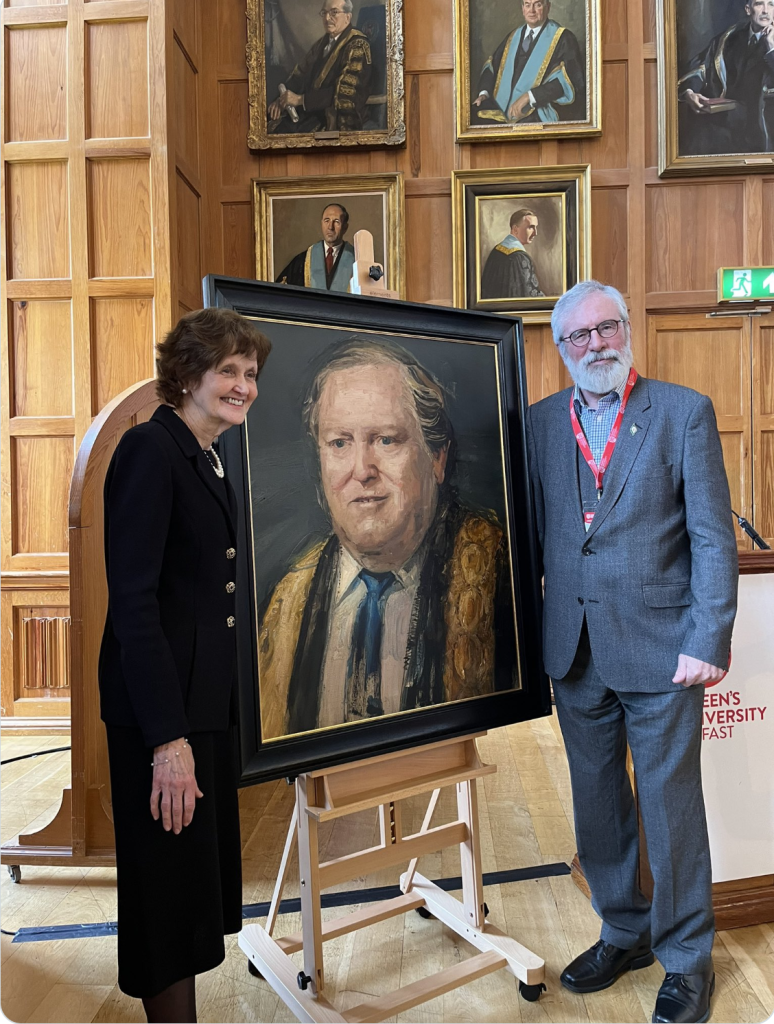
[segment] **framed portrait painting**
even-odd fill
[[[260,280],[340,292],[349,292],[355,256],[352,240],[357,231],[367,229],[373,236],[375,262],[383,266],[387,288],[405,296],[404,220],[404,196],[403,173],[321,176],[296,179],[285,178],[254,179],[252,183],[256,249],[256,277]]]
[[[405,141],[402,0],[247,0],[248,35],[249,121],[248,145],[254,149],[283,149],[303,147],[399,145]]]
[[[601,128],[599,0],[485,0],[455,0],[457,141],[489,141],[499,139],[599,134]]]
[[[659,105],[659,171],[661,175],[702,174],[709,171],[770,170],[774,167],[774,0],[658,0],[657,6],[658,63],[660,72]]]
[[[454,300],[457,307],[500,313],[515,313],[530,323],[548,322],[555,302],[570,287],[589,276],[591,266],[590,247],[590,165],[568,165],[459,171],[452,173]]]
[[[551,713],[540,648],[540,586],[526,456],[524,358],[520,320],[428,306],[233,279],[207,278],[206,304],[228,306],[253,319],[273,346],[243,429],[224,434],[221,454],[241,507],[237,574],[240,728],[244,782],[258,781],[461,735]]]

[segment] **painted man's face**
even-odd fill
[[[346,225],[344,216],[340,207],[335,204],[326,208],[323,213],[321,224],[322,237],[329,246],[336,246],[340,244],[346,231]]]
[[[336,37],[342,33],[349,25],[352,19],[352,12],[348,13],[343,10],[342,0],[324,0],[320,14],[325,31],[331,36]]]
[[[745,6],[745,10],[751,21],[751,25],[753,32],[757,33],[770,27],[774,22],[774,0],[753,0]]]
[[[536,238],[538,231],[538,218],[533,215],[522,217],[518,224],[514,225],[511,229],[512,234],[525,246],[531,244]]]
[[[346,548],[362,565],[375,570],[398,569],[414,554],[428,530],[436,509],[439,487],[445,476],[446,451],[433,456],[425,442],[402,367],[389,361],[333,371],[323,386],[318,409],[318,438],[322,484],[334,531]]]
[[[548,19],[550,8],[550,4],[549,0],[523,0],[522,6],[524,18],[527,24],[531,28],[539,28]]]

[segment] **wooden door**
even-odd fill
[[[752,452],[752,330],[749,316],[709,318],[703,313],[651,315],[648,323],[647,376],[689,387],[709,396],[714,404],[731,495],[732,509],[754,523]],[[751,550],[751,541],[736,527],[739,551]],[[769,460],[774,459],[774,429],[770,429],[768,436]],[[769,388],[769,403],[774,413],[774,388]],[[774,531],[774,513],[769,511],[769,520]],[[769,334],[769,357],[772,339]],[[774,415],[769,418],[774,426]]]
[[[752,427],[753,449],[753,525],[770,546],[774,549],[774,313],[763,317],[752,318],[752,402],[753,412]]]

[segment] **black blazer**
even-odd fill
[[[236,676],[235,605],[236,555],[236,498],[229,482],[218,478],[194,435],[169,406],[159,406],[150,421],[126,431],[116,449],[106,476],[104,492],[105,553],[109,598],[99,664],[102,721],[110,725],[139,727],[149,748],[198,731],[225,730],[232,720],[232,693]]]

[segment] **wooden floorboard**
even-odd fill
[[[403,1024],[441,1024],[472,1021],[528,1024],[648,1022],[663,974],[658,964],[624,977],[609,990],[582,998],[563,989],[557,980],[567,962],[597,939],[600,925],[590,905],[566,875],[485,887],[490,920],[545,959],[547,991],[536,1004],[521,999],[514,977],[500,970],[393,1018]],[[528,867],[556,861],[569,863],[575,850],[569,777],[559,726],[554,717],[493,731],[479,743],[483,760],[498,765],[498,772],[479,781],[479,800],[482,865],[485,872]],[[15,944],[2,934],[2,1010],[13,1021],[143,1022],[142,1007],[117,989],[114,937]],[[325,944],[326,995],[343,1011],[457,964],[477,951],[440,924],[412,912],[342,936]],[[110,921],[117,918],[114,869],[24,868],[22,884],[14,885],[4,869],[0,883],[3,928]],[[714,955],[718,977],[712,1020],[729,1024],[763,1021],[774,1011],[774,924],[718,933]],[[293,805],[293,789],[280,780],[240,792],[245,903],[270,900]],[[199,1019],[203,1022],[291,1022],[295,1019],[266,983],[251,976],[235,937],[227,937],[225,963],[197,980]],[[2,769],[0,834],[5,841],[20,831],[44,825],[56,813],[62,789],[69,781],[69,752],[11,763]],[[331,859],[377,843],[379,832],[376,812],[370,811],[320,825],[321,859]],[[2,739],[2,758],[67,745],[65,737],[9,736]],[[460,874],[459,852],[446,850],[421,858],[420,871],[429,879]],[[338,890],[397,883],[402,868],[393,868],[337,885]],[[403,809],[404,835],[419,831],[428,797],[407,800]],[[454,789],[443,792],[433,823],[438,825],[457,819]],[[300,914],[279,916],[276,936],[300,929]],[[286,896],[297,896],[298,870],[294,857],[288,872]],[[347,908],[324,910],[325,921],[341,916]]]

